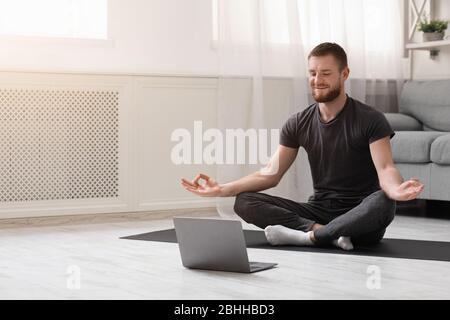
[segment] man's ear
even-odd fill
[[[344,79],[344,81],[348,79],[350,73],[350,69],[347,67],[345,67],[342,71],[343,81]]]

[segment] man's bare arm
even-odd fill
[[[373,161],[376,168],[381,187],[389,198],[399,201],[406,201],[415,199],[423,190],[424,186],[419,180],[414,178],[404,181],[399,171],[394,165],[389,137],[385,137],[370,144],[370,150]]]
[[[242,192],[256,192],[268,189],[276,186],[295,159],[298,153],[298,149],[291,148],[280,145],[268,164],[261,170],[237,180],[223,184],[219,184],[213,179],[204,174],[199,174],[192,182],[182,178],[182,186],[187,190],[200,196],[213,197],[227,197],[234,196]],[[205,180],[205,184],[198,183],[201,179]]]

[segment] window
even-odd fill
[[[107,0],[0,0],[0,35],[7,35],[69,38],[88,39],[107,39]]]

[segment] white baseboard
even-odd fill
[[[94,203],[84,202],[72,202],[66,203],[62,202],[54,203],[51,202],[39,203],[40,202],[4,207],[0,210],[0,219],[35,217],[42,217],[92,214],[134,212],[156,211],[167,210],[189,209],[202,208],[216,208],[216,200],[213,198],[201,199],[167,199],[155,201],[150,201],[141,203],[134,208],[124,203],[112,203],[118,200],[100,203],[102,202]]]
[[[201,199],[168,199],[153,201],[142,202],[137,205],[136,211],[162,210],[173,209],[195,208],[216,207],[216,202],[215,198],[209,198],[205,199],[203,198]]]

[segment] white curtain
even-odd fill
[[[402,0],[298,0],[302,40],[308,51],[320,42],[335,42],[341,45],[347,52],[350,71],[350,78],[346,85],[347,92],[353,97],[386,112],[394,112],[398,110],[398,96],[403,83],[403,73],[402,60],[403,40],[402,31],[403,25],[402,8]]]
[[[401,0],[213,0],[214,4],[218,55],[219,59],[218,126],[225,134],[225,129],[265,129],[280,128],[290,115],[306,108],[312,101],[307,81],[307,56],[311,49],[321,42],[335,42],[341,45],[347,52],[351,74],[346,84],[347,92],[353,97],[374,106],[383,111],[395,111],[397,107],[397,95],[402,84]],[[278,186],[265,192],[300,201],[306,201],[313,191],[306,153],[301,149],[297,160]],[[218,164],[217,180],[222,183],[234,180],[261,168],[263,164]],[[219,198],[217,204],[218,212],[225,217],[235,217],[232,207],[233,199]],[[271,146],[276,147],[278,143],[277,138]]]

